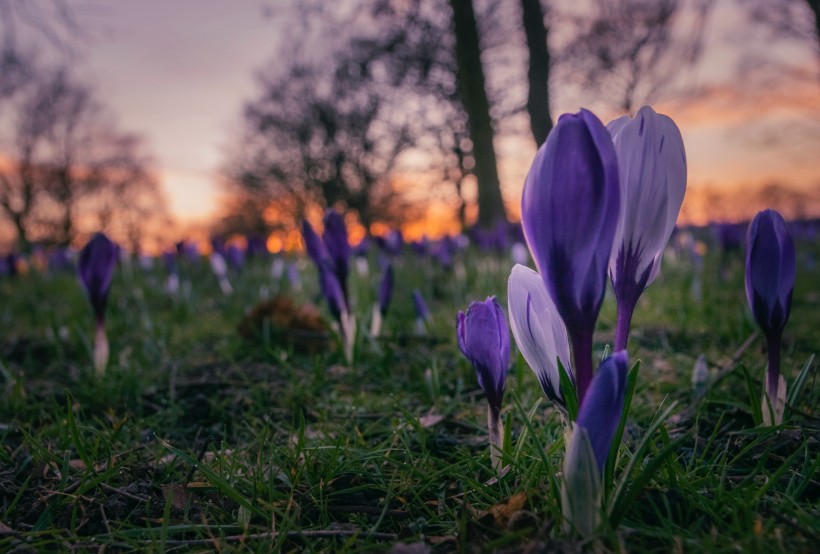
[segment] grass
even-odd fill
[[[467,252],[456,261],[464,271],[447,272],[408,253],[396,262],[396,292],[381,341],[358,338],[355,364],[346,365],[338,344],[285,342],[266,326],[250,341],[236,331],[242,316],[263,298],[279,293],[320,305],[315,272],[301,259],[303,289],[294,291],[286,279],[271,279],[269,261],[253,260],[233,279],[234,295],[223,296],[206,262],[182,264],[185,293],[174,299],[164,291],[164,269],[120,266],[112,288],[107,320],[112,359],[103,380],[91,368],[92,315],[74,275],[31,272],[21,278],[0,280],[0,381],[5,385],[0,403],[0,551],[120,551],[381,552],[398,543],[424,543],[434,552],[465,551],[810,552],[820,550],[820,457],[816,354],[820,345],[820,278],[810,262],[820,254],[817,242],[798,242],[798,273],[792,316],[785,333],[783,369],[792,394],[785,424],[770,429],[755,425],[766,359],[744,299],[742,253],[709,250],[700,277],[701,299],[693,298],[693,269],[688,259],[668,259],[662,277],[641,299],[634,320],[629,357],[642,362],[608,501],[610,524],[584,541],[563,530],[558,479],[563,456],[562,424],[520,355],[515,356],[508,377],[503,414],[511,437],[504,456],[510,470],[498,479],[491,469],[485,426],[486,405],[473,373],[455,345],[454,316],[470,302],[496,293],[504,303],[509,257]],[[378,279],[374,258],[369,276],[351,275],[351,291],[365,330]],[[420,288],[435,318],[426,337],[415,336],[411,289]],[[608,296],[599,320],[596,349],[601,356],[614,331],[615,306]],[[690,374],[698,356],[704,354],[711,373],[703,396],[694,393]]]

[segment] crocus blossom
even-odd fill
[[[618,161],[621,198],[619,219],[609,263],[609,273],[615,293],[618,309],[618,319],[615,341],[615,351],[626,348],[632,315],[638,299],[647,286],[654,280],[659,272],[663,251],[674,228],[685,193],[687,168],[683,142],[680,132],[672,119],[657,113],[650,107],[644,106],[633,119],[626,115],[609,123],[607,128],[612,137]]]
[[[230,295],[233,291],[228,275],[228,268],[224,257],[215,249],[210,256],[210,263],[212,270],[218,281],[220,288],[225,295]]]
[[[567,441],[567,449],[563,466],[562,509],[566,518],[582,535],[587,536],[594,532],[600,522],[602,481],[603,471],[624,407],[628,358],[625,351],[620,351],[605,360],[598,369],[592,381],[585,401],[580,408],[578,416]]]
[[[347,301],[347,281],[349,270],[349,260],[351,253],[351,249],[348,238],[347,230],[342,215],[333,209],[328,209],[325,214],[324,219],[324,230],[323,239],[327,252],[331,259],[334,271]]]
[[[462,353],[471,363],[476,372],[479,384],[484,391],[488,402],[488,423],[491,445],[491,457],[494,468],[500,469],[500,452],[503,442],[503,433],[500,421],[500,414],[510,353],[509,333],[505,317],[497,299],[494,295],[483,302],[471,302],[466,313],[459,311],[457,318],[457,336],[459,347]]]
[[[515,265],[510,275],[508,283],[508,307],[512,332],[519,349],[536,376],[546,396],[564,410],[566,408],[560,385],[559,360],[571,378],[570,354],[566,328],[545,288],[542,278],[534,271],[522,265]]]
[[[786,222],[778,212],[770,209],[759,212],[748,228],[745,283],[747,299],[756,320],[766,336],[769,361],[764,399],[764,416],[767,422],[781,423],[785,404],[785,383],[780,373],[780,353],[782,333],[790,313],[796,270],[796,263],[794,242]],[[766,396],[774,412],[770,413]]]
[[[394,271],[392,265],[388,264],[379,285],[377,293],[377,300],[374,306],[371,322],[371,335],[377,338],[380,334],[383,320],[386,315],[392,296],[394,284]]]
[[[78,264],[78,273],[81,281],[87,293],[95,314],[96,324],[96,329],[94,353],[94,364],[95,370],[98,375],[104,374],[107,364],[109,355],[109,346],[105,329],[105,314],[111,282],[118,257],[118,248],[105,234],[99,233],[93,236],[80,253]]]
[[[595,323],[604,297],[609,259],[620,212],[620,194],[617,158],[611,137],[604,126],[594,114],[582,109],[579,113],[562,115],[546,141],[538,151],[525,181],[522,198],[522,223],[527,243],[548,291],[569,333],[572,345],[579,400],[582,404],[592,377],[592,339]]]
[[[427,333],[427,327],[432,321],[432,315],[421,293],[417,288],[412,291],[412,298],[414,307],[416,314],[416,333],[422,335]]]

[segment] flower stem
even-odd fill
[[[618,352],[627,348],[630,328],[635,306],[635,303],[625,299],[617,298],[617,323],[614,342],[614,351]]]
[[[584,330],[572,336],[572,345],[578,401],[580,407],[582,404],[587,390],[591,382],[593,374],[592,351],[593,333],[591,329],[589,330]]]
[[[778,386],[780,371],[781,335],[773,335],[767,337],[768,360],[767,377],[767,382],[766,391],[772,403],[776,402],[778,391]]]
[[[491,461],[493,468],[497,471],[501,471],[501,458],[503,446],[503,438],[504,432],[501,423],[500,410],[488,404],[488,429],[489,433]]]

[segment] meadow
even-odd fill
[[[75,273],[30,270],[16,277],[0,277],[0,496],[0,550],[4,552],[100,551],[399,552],[815,552],[820,551],[820,431],[816,357],[820,347],[820,241],[798,236],[796,282],[791,317],[784,334],[782,369],[790,389],[785,422],[772,428],[759,425],[762,383],[766,366],[764,344],[745,299],[743,250],[722,250],[707,229],[694,230],[706,249],[696,265],[688,252],[669,247],[661,276],[639,300],[629,344],[630,362],[640,361],[638,379],[608,499],[608,520],[598,534],[582,539],[564,530],[557,480],[564,452],[562,422],[520,354],[514,348],[502,413],[507,433],[501,476],[492,469],[487,445],[486,404],[474,371],[456,345],[455,317],[470,302],[496,294],[506,311],[506,282],[513,264],[509,252],[460,251],[449,270],[408,249],[394,259],[395,293],[378,340],[366,333],[380,275],[375,250],[367,257],[368,273],[350,271],[351,296],[359,326],[353,364],[347,363],[334,333],[284,330],[260,302],[284,294],[298,306],[313,303],[326,322],[332,321],[320,295],[316,270],[302,254],[286,257],[299,269],[300,288],[283,272],[272,277],[272,257],[252,258],[230,276],[233,294],[224,295],[206,259],[179,261],[180,289],[173,295],[166,290],[167,271],[159,259],[147,268],[135,261],[117,266],[108,307],[109,366],[101,378],[92,369],[93,314]],[[596,330],[595,353],[600,358],[614,339],[615,303],[609,290]],[[411,290],[422,292],[433,314],[425,335],[417,332]],[[693,380],[693,369],[701,355],[707,369]]]

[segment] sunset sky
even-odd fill
[[[281,37],[282,13],[270,18],[273,2],[206,0],[142,0],[138,2],[85,3],[93,7],[93,16],[80,17],[91,24],[91,30],[78,49],[77,68],[96,86],[100,97],[118,117],[122,129],[142,134],[154,156],[172,213],[182,220],[205,219],[219,208],[219,173],[240,127],[242,103],[256,95],[254,73],[270,60]],[[732,78],[741,46],[731,46],[737,32],[738,12],[731,2],[719,2],[708,33],[703,63],[693,75],[711,91],[697,102],[660,101],[654,108],[673,117],[682,130],[688,156],[690,196],[706,185],[730,190],[772,182],[794,186],[810,191],[820,189],[820,164],[802,139],[771,140],[772,129],[787,129],[793,120],[815,126],[814,132],[820,132],[820,88],[816,82],[769,92],[750,98],[742,82]],[[501,176],[506,201],[516,212],[523,180],[535,151],[530,136],[508,137],[498,145]],[[810,47],[794,46],[779,53],[794,66],[811,68],[818,60]],[[553,116],[580,108],[563,98],[553,109]],[[597,111],[604,122],[619,114]]]

